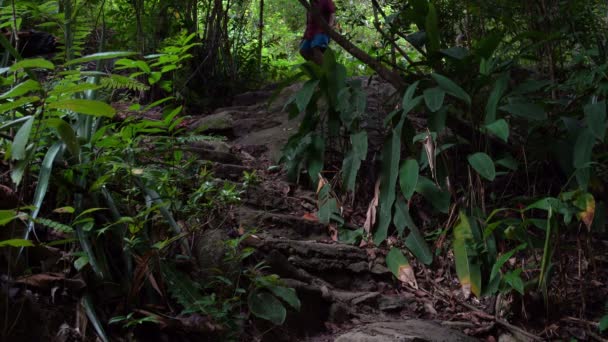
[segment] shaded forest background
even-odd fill
[[[2,280],[3,338],[56,333],[28,331],[29,288],[68,289],[62,312],[75,303],[85,319],[78,331],[89,325],[102,341],[118,336],[142,338],[155,329],[173,329],[209,339],[272,338],[267,333],[306,303],[260,259],[251,242],[259,231],[226,226],[248,190],[279,176],[314,191],[316,209],[306,218],[329,227],[331,243],[352,245],[378,254],[400,290],[444,279],[458,297],[436,292],[462,307],[487,313],[496,326],[534,339],[559,337],[602,340],[608,328],[606,204],[608,200],[608,164],[606,98],[608,91],[608,4],[598,0],[467,1],[437,0],[336,0],[336,28],[325,26],[333,40],[321,66],[301,60],[298,50],[310,4],[304,0],[112,0],[0,1],[0,88],[0,207]],[[212,157],[237,163],[224,124],[193,128],[198,118],[229,105],[243,92],[255,97],[260,91],[273,92],[267,108],[279,97],[284,112],[301,122],[270,167],[261,162],[230,180],[216,178],[214,163],[192,154],[194,144],[226,148]],[[387,113],[368,113],[365,89],[377,77],[384,79]],[[200,255],[199,241],[223,240],[219,256]],[[506,297],[510,303],[502,317],[491,308]],[[204,234],[218,227],[229,231],[229,236],[210,237]],[[280,96],[282,89],[298,82],[298,88],[286,98]],[[490,341],[495,327],[476,333]],[[427,271],[453,273],[430,280]],[[215,262],[208,273],[200,264],[201,260]],[[14,304],[24,315],[11,316]]]

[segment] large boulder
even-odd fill
[[[412,319],[410,320],[383,322],[377,322],[364,325],[358,327],[337,337],[333,342],[408,342],[413,341],[420,342],[424,341],[433,342],[459,342],[476,341],[476,340],[459,332],[429,321]]]

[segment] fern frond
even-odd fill
[[[103,78],[100,81],[101,86],[108,89],[114,90],[125,89],[135,91],[143,91],[148,90],[148,86],[134,79],[125,76],[113,74],[109,77]]]
[[[44,218],[36,218],[35,221],[37,223],[57,231],[65,233],[73,233],[74,229],[71,227],[62,223],[50,219]]]
[[[200,291],[200,285],[191,280],[186,274],[175,269],[174,266],[166,263],[161,263],[161,272],[167,284],[168,284],[167,288],[172,297],[184,308],[184,311],[192,312],[201,311],[198,304],[205,300]]]

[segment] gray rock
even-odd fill
[[[231,130],[234,124],[234,119],[229,111],[224,111],[226,112],[221,112],[202,117],[191,125],[191,129],[195,129],[201,132],[205,132],[224,131]]]
[[[432,322],[412,319],[408,320],[388,322],[379,322],[367,324],[356,328],[337,337],[333,342],[406,342],[413,341],[420,342],[424,341],[433,342],[455,342],[476,341],[476,340],[461,333]]]
[[[406,308],[410,304],[415,301],[412,295],[410,295],[407,293],[397,295],[382,295],[378,300],[378,309],[385,311],[393,311],[400,310]]]

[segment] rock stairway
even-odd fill
[[[290,314],[284,327],[265,336],[265,340],[362,341],[466,341],[471,339],[465,335],[429,321],[413,319],[419,306],[413,294],[397,290],[398,286],[379,251],[331,242],[327,225],[317,222],[310,214],[316,212],[316,193],[289,183],[282,172],[268,170],[279,159],[281,149],[299,125],[299,120],[289,121],[282,108],[289,97],[299,89],[300,85],[294,85],[283,90],[276,100],[268,105],[272,91],[258,91],[237,96],[232,107],[222,108],[191,123],[190,128],[202,132],[222,135],[228,137],[229,142],[196,142],[184,149],[210,162],[215,176],[222,182],[242,181],[244,172],[255,172],[261,180],[259,184],[250,186],[242,196],[241,203],[233,214],[239,227],[244,230],[255,229],[255,236],[245,242],[257,248],[257,253],[265,259],[272,272],[280,275],[288,285],[296,289],[302,303],[300,312]],[[365,88],[368,94],[368,112],[379,113],[386,98],[391,92],[390,87],[373,78]],[[377,132],[376,138],[380,140],[382,132]],[[370,134],[370,145],[375,136]]]

